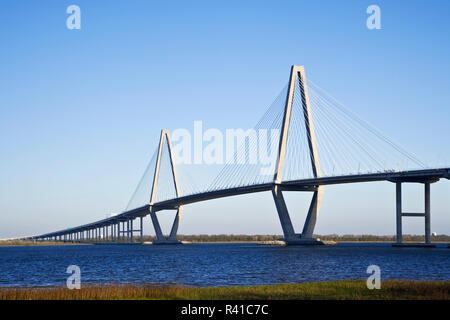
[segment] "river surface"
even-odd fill
[[[197,244],[174,246],[130,245],[43,246],[25,247],[0,247],[0,286],[6,287],[21,286],[64,286],[69,275],[66,271],[69,265],[78,265],[81,271],[81,283],[88,284],[126,283],[143,284],[177,284],[191,286],[238,286],[321,281],[345,279],[365,279],[369,276],[366,272],[368,265],[380,266],[382,279],[439,280],[450,280],[450,249],[445,246],[434,248],[393,248],[388,244],[341,244],[337,246],[296,247],[270,246],[242,243],[244,244]]]

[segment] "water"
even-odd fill
[[[381,268],[382,279],[450,280],[450,249],[445,247],[431,248],[393,248],[386,244],[345,244],[337,246],[297,247],[263,246],[255,244],[194,244],[181,246],[121,245],[8,247],[0,247],[0,286],[44,286],[65,285],[67,277],[66,270],[69,265],[76,265],[80,266],[82,284],[91,283],[181,284],[191,286],[219,286],[272,284],[367,278],[366,270],[369,265],[376,264]]]

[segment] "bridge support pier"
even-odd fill
[[[126,233],[127,241],[125,242],[129,243],[130,241],[130,220],[127,220],[127,228]]]
[[[321,241],[312,237],[317,219],[324,187],[318,187],[316,191],[314,191],[312,199],[304,225],[303,230],[301,234],[295,233],[283,195],[280,186],[276,185],[272,190],[272,192],[282,228],[284,236],[282,240],[286,242],[287,245],[323,245],[325,244]]]
[[[156,215],[156,211],[152,207],[155,201],[161,161],[161,157],[164,145],[166,143],[168,149],[170,164],[172,172],[172,177],[175,189],[175,193],[178,198],[180,196],[180,192],[177,175],[176,168],[172,151],[172,146],[169,131],[165,130],[162,130],[161,133],[158,151],[158,155],[155,167],[153,182],[150,200],[150,214],[155,231],[156,239],[152,244],[181,244],[181,242],[176,239],[176,235],[178,230],[179,224],[182,214],[183,209],[181,205],[178,206],[177,211],[169,236],[167,237],[163,235],[159,222]]]
[[[143,244],[143,218],[141,215],[140,220],[140,243]]]
[[[176,237],[179,225],[179,224],[182,214],[183,209],[181,205],[178,209],[173,222],[169,236],[164,236],[161,229],[156,213],[157,212],[151,211],[150,210],[150,215],[155,230],[156,240],[152,243],[156,245],[169,244],[182,244],[181,241],[177,240]]]
[[[324,243],[312,237],[317,218],[323,192],[323,187],[319,186],[315,188],[313,196],[305,223],[301,234],[295,233],[282,193],[280,185],[283,178],[283,170],[288,140],[288,136],[294,99],[294,95],[299,95],[301,102],[307,136],[308,148],[311,164],[312,172],[315,178],[321,177],[321,173],[319,159],[316,144],[314,127],[309,100],[305,71],[303,66],[292,66],[286,100],[278,150],[278,155],[276,169],[274,176],[274,186],[272,192],[284,234],[284,241],[289,245],[323,245]],[[297,84],[299,88],[299,92],[295,93]]]
[[[134,230],[133,225],[133,221],[131,218],[130,223],[130,242],[133,243],[134,241]]]
[[[430,183],[435,181],[431,181],[419,182],[424,184],[424,212],[422,213],[403,212],[402,207],[402,182],[398,181],[396,184],[396,243],[393,244],[393,246],[414,246],[431,247],[435,247],[435,245],[431,243],[431,217],[430,194]],[[424,227],[425,243],[403,243],[402,226],[402,217],[424,217]],[[411,181],[413,182],[417,182],[417,181]],[[406,181],[407,182],[412,182],[410,181]]]

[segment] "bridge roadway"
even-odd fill
[[[116,223],[145,216],[149,214],[151,209],[156,211],[177,209],[181,205],[185,205],[214,199],[227,197],[244,194],[269,191],[276,185],[272,182],[260,184],[212,191],[189,195],[154,203],[152,207],[148,204],[138,208],[130,210],[114,216],[87,224],[72,228],[31,237],[33,239],[40,239],[56,237],[97,228],[109,226]],[[450,168],[441,168],[437,169],[428,169],[397,172],[394,171],[353,175],[335,176],[307,179],[287,181],[280,183],[282,190],[289,191],[314,191],[320,185],[330,185],[351,183],[372,182],[378,181],[431,183],[437,181],[442,178],[450,179]]]

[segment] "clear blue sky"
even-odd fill
[[[253,125],[287,80],[290,64],[305,65],[308,76],[362,117],[429,163],[447,166],[450,162],[450,59],[450,3],[446,1],[156,1],[42,1],[2,0],[0,7],[0,238],[42,233],[89,222],[124,208],[157,144],[160,129],[191,128],[194,120],[202,120],[206,126],[216,128],[247,128]],[[394,185],[388,182],[330,187],[326,189],[316,233],[356,233],[393,234],[395,230]],[[179,233],[282,233],[271,196],[267,193],[212,201],[186,207]],[[432,231],[450,234],[450,182],[444,181],[432,186]],[[288,200],[298,231],[308,205],[306,201],[310,194],[288,194]],[[422,211],[422,186],[407,186],[405,198],[405,210]],[[66,25],[66,7],[74,3],[81,7],[81,30],[67,30]],[[372,3],[381,7],[381,30],[368,30],[366,9]],[[423,233],[423,220],[413,218],[405,223],[405,233]],[[147,220],[146,233],[154,232]]]

